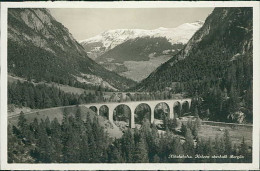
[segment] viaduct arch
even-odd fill
[[[191,103],[191,99],[187,98],[188,99],[180,99],[162,100],[144,101],[140,101],[122,102],[110,102],[85,104],[84,106],[88,107],[89,108],[94,106],[97,109],[96,112],[98,116],[100,112],[100,107],[106,105],[108,108],[108,118],[110,122],[113,122],[113,114],[116,107],[120,105],[125,105],[129,107],[131,112],[131,116],[130,118],[131,124],[130,122],[130,127],[133,128],[135,127],[134,115],[135,109],[136,109],[138,105],[145,103],[146,104],[150,107],[151,111],[151,113],[150,120],[152,124],[154,121],[154,112],[156,105],[160,103],[164,103],[168,105],[169,107],[169,118],[173,119],[175,115],[174,112],[174,106],[178,103],[179,103],[181,107],[184,103],[188,104],[188,108],[190,109]]]

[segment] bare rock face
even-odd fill
[[[46,9],[9,9],[9,22],[12,23],[8,25],[9,32],[8,33],[8,37],[13,40],[21,44],[24,44],[24,41],[29,41],[38,47],[42,48],[50,52],[55,53],[52,46],[57,46],[61,50],[65,52],[70,51],[75,51],[79,52],[83,55],[84,54],[83,49],[76,41],[69,32],[67,28],[64,27],[54,19]],[[21,24],[20,26],[12,22],[17,22]],[[21,32],[21,26],[24,29],[28,29]]]
[[[51,25],[51,21],[49,17],[39,9],[35,10],[34,13],[28,9],[25,10],[25,11],[21,13],[21,18],[27,26],[38,31],[42,31],[40,30],[44,29],[44,24]]]

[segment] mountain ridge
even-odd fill
[[[203,21],[200,21],[200,20],[193,23],[185,23],[174,28],[166,28],[162,27],[155,29],[150,30],[140,29],[122,29],[108,30],[101,33],[93,37],[87,39],[81,40],[79,42],[86,50],[89,55],[94,59],[98,56],[99,56],[110,50],[123,43],[131,39],[146,37],[156,38],[157,37],[165,37],[170,43],[175,44],[185,44],[196,30],[200,28],[203,24]],[[93,54],[92,56],[91,51],[95,52],[101,49],[101,53],[97,55]]]
[[[63,84],[87,88],[93,88],[100,86],[106,89],[121,90],[128,88],[136,83],[133,81],[125,78],[107,70],[88,57],[84,49],[73,37],[67,28],[57,21],[55,19],[46,9],[39,9],[10,9],[8,12],[8,73],[24,78],[39,81],[55,82]],[[98,79],[93,79],[94,76]],[[119,81],[123,84],[118,84]]]
[[[180,52],[175,55],[168,61],[162,65],[157,68],[149,77],[153,77],[156,73],[157,74],[161,71],[169,69],[176,65],[180,61],[187,58],[194,56],[192,53],[194,52],[200,51],[199,48],[203,50],[203,48],[207,49],[210,45],[213,46],[215,42],[222,44],[223,48],[217,48],[222,50],[220,50],[220,54],[226,53],[227,57],[231,59],[236,54],[244,55],[246,50],[247,53],[252,53],[252,33],[252,27],[252,19],[247,23],[246,18],[245,20],[246,15],[250,15],[248,11],[244,10],[240,8],[232,10],[228,8],[215,8],[206,20],[203,26],[193,35],[189,41]],[[235,17],[234,16],[241,13],[247,13],[243,16],[239,16],[242,20],[236,19],[232,22],[231,16]],[[241,26],[242,27],[247,29],[239,29],[240,27],[239,25],[234,25],[241,23],[248,26]],[[220,19],[226,23],[221,24],[217,24],[217,22],[221,23]],[[234,27],[238,30],[232,30],[232,33],[229,29],[233,29]],[[222,34],[217,35],[217,31]],[[232,46],[227,43],[232,43]],[[231,27],[228,29],[224,27]],[[239,33],[243,35],[235,34]],[[227,36],[225,35],[233,35],[231,36]],[[206,54],[204,58],[207,58]],[[244,36],[248,35],[249,37]],[[245,43],[245,45],[241,44]],[[198,57],[195,58],[198,59]]]

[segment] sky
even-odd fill
[[[213,8],[129,8],[125,9],[119,8],[110,9],[106,8],[95,9],[85,8],[87,9],[80,8],[74,9],[54,8],[49,9],[51,13],[57,21],[61,22],[64,26],[68,28],[76,40],[83,40],[88,38],[93,37],[105,31],[115,29],[148,29],[146,30],[156,29],[160,27],[173,28],[178,26],[184,23],[189,23],[194,22],[200,20],[205,20],[208,15],[212,12]]]

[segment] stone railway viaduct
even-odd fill
[[[130,123],[130,127],[133,128],[135,127],[135,123],[134,118],[135,114],[134,113],[136,108],[141,104],[145,104],[149,106],[151,111],[150,122],[153,123],[154,121],[154,112],[155,108],[158,104],[163,103],[167,104],[167,105],[169,109],[169,116],[170,118],[174,118],[174,108],[177,104],[178,105],[182,108],[182,107],[184,103],[188,103],[188,108],[190,108],[191,104],[191,99],[189,98],[185,99],[180,99],[162,100],[144,101],[140,101],[120,102],[113,102],[101,103],[97,103],[85,104],[84,106],[88,107],[89,108],[94,107],[98,110],[93,112],[96,112],[98,116],[100,112],[100,108],[104,106],[107,106],[108,110],[108,117],[109,121],[113,122],[113,120],[114,110],[120,105],[125,105],[129,107],[131,114]]]

